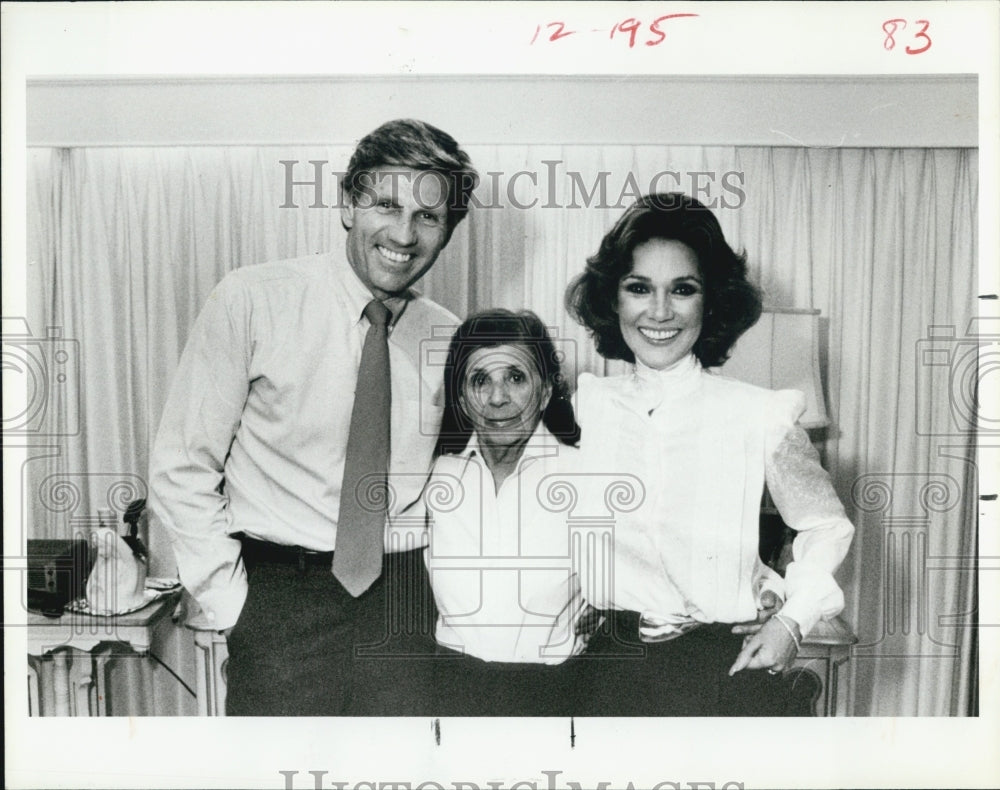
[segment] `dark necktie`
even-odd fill
[[[353,405],[340,499],[340,506],[333,564],[333,574],[354,597],[361,595],[381,575],[387,502],[389,498],[387,475],[390,449],[390,366],[387,339],[387,326],[392,314],[379,300],[371,300],[363,311],[370,323],[363,347]]]

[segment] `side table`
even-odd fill
[[[838,684],[840,667],[849,659],[851,646],[859,640],[844,620],[839,616],[828,620],[820,620],[803,641],[792,671],[808,671],[814,673],[820,680],[822,689],[817,704],[816,716],[835,716],[839,714]]]
[[[29,613],[27,619],[29,703],[32,715],[40,715],[38,662],[46,655],[52,654],[54,668],[54,707],[56,716],[108,716],[107,703],[106,675],[107,663],[114,658],[95,649],[104,643],[125,644],[142,657],[149,653],[155,626],[173,611],[180,593],[180,589],[167,594],[135,612],[116,616],[98,616],[68,611],[58,618],[50,618],[40,614]],[[148,694],[152,689],[152,680],[147,661],[141,663],[143,684]],[[77,662],[72,650],[85,651],[89,661]]]
[[[225,636],[216,631],[192,629],[194,634],[198,712],[199,716],[225,716],[226,680],[226,663],[228,658],[227,641]]]

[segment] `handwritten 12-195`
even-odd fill
[[[537,25],[530,44],[534,45],[537,41],[554,42],[576,35],[598,33],[607,33],[610,40],[624,40],[627,35],[628,48],[633,48],[640,40],[640,35],[644,36],[641,43],[649,47],[657,46],[666,39],[666,33],[662,26],[670,19],[698,17],[698,14],[687,13],[661,15],[646,26],[642,21],[631,17],[622,20],[613,25],[610,29],[594,28],[582,30],[569,28],[565,22],[557,21]]]

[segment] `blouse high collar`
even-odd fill
[[[664,401],[689,396],[698,386],[702,369],[701,364],[693,354],[689,354],[667,369],[657,370],[646,365],[637,359],[635,363],[633,380],[636,387],[638,397],[642,400],[644,409],[651,411],[661,405]]]

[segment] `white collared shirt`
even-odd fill
[[[576,465],[580,451],[561,443],[540,423],[525,449],[515,471],[497,489],[474,433],[465,451],[437,459],[424,496],[430,520],[430,545],[424,554],[439,615],[435,636],[440,645],[489,661],[557,664],[580,652],[585,645],[573,632],[583,606],[573,548],[574,518],[586,508],[580,502],[588,496]]]
[[[247,592],[236,532],[258,539],[330,552],[335,546],[343,469],[361,351],[369,323],[362,310],[373,297],[341,255],[323,254],[241,268],[230,273],[214,290],[193,327],[173,381],[150,462],[151,508],[170,534],[182,582],[202,607],[206,627],[225,628],[235,624]],[[420,296],[389,304],[397,308],[390,329],[391,404],[390,523],[424,521],[419,495],[428,474],[442,409],[442,367],[425,365],[427,344],[444,345],[457,320],[451,313]],[[387,538],[387,550],[406,548]]]

